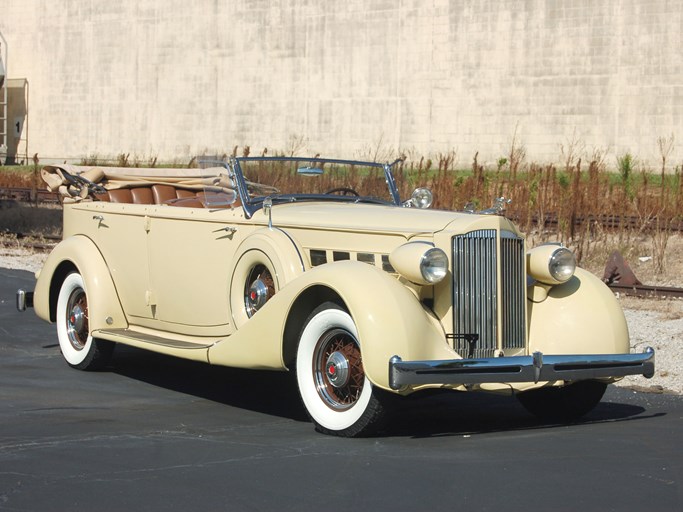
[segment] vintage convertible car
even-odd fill
[[[521,232],[496,208],[480,213],[429,210],[431,192],[418,188],[407,201],[400,197],[391,164],[323,159],[257,157],[238,158],[203,169],[161,169],[89,168],[64,165],[47,167],[41,172],[50,189],[64,194],[64,236],[38,274],[35,292],[17,292],[18,309],[33,305],[39,318],[56,323],[61,352],[69,365],[82,370],[99,369],[108,362],[115,344],[120,343],[215,365],[294,372],[305,408],[319,431],[344,436],[369,434],[381,426],[388,401],[426,389],[514,393],[528,410],[544,418],[571,420],[589,412],[602,398],[607,385],[625,375],[654,374],[654,350],[631,354],[626,321],[612,293],[599,279],[578,267],[570,250],[555,243],[527,249]]]

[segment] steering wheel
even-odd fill
[[[324,194],[329,194],[340,193],[341,195],[350,196],[354,196],[359,197],[359,193],[352,188],[348,187],[336,187],[338,188],[333,188],[324,192]]]

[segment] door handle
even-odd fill
[[[212,231],[215,233],[222,231],[225,231],[231,234],[234,234],[237,230],[237,228],[229,226],[230,227],[225,227]]]

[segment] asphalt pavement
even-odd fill
[[[567,426],[537,422],[511,397],[459,393],[437,394],[407,400],[399,407],[384,435],[366,439],[340,439],[317,434],[306,418],[292,378],[284,373],[235,370],[185,361],[126,347],[117,347],[111,367],[98,373],[71,370],[61,358],[54,327],[37,319],[31,309],[23,314],[15,310],[15,292],[18,287],[32,288],[33,276],[27,272],[0,269],[0,510],[17,511],[191,511],[448,510],[659,511],[683,509],[683,396],[639,393],[611,386],[601,404],[582,421]]]

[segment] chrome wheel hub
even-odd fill
[[[67,316],[66,320],[67,334],[72,347],[76,350],[81,350],[86,346],[89,333],[88,310],[87,300],[84,292],[81,288],[73,292],[69,298],[67,310]]]
[[[82,331],[83,327],[85,323],[85,315],[80,305],[75,305],[70,314],[69,319],[69,328],[79,332]]]
[[[336,388],[340,388],[346,385],[349,379],[349,363],[345,356],[339,352],[333,352],[328,358],[326,364],[326,371],[327,377],[331,384]]]
[[[247,299],[248,303],[248,307],[254,311],[258,311],[266,302],[268,298],[268,288],[266,285],[261,279],[256,279],[251,285],[248,291],[248,295]]]
[[[324,404],[336,411],[343,411],[353,407],[359,398],[364,387],[365,377],[359,344],[353,335],[341,328],[333,328],[322,335],[315,347],[313,357],[313,375],[317,391]]]
[[[263,307],[266,303],[275,293],[275,283],[272,275],[265,265],[259,264],[250,270],[245,282],[244,297],[245,310],[248,317],[252,316]]]

